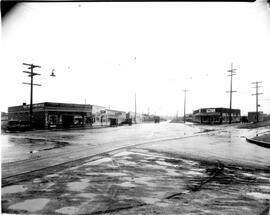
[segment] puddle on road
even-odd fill
[[[250,173],[242,173],[242,175],[249,177],[255,178],[254,177],[256,176]]]
[[[11,186],[3,187],[1,190],[2,195],[5,194],[9,194],[23,192],[28,189],[25,187],[23,186],[25,185],[13,185]]]
[[[108,157],[104,157],[106,158],[103,158],[93,161],[88,162],[88,163],[83,164],[83,166],[88,166],[97,165],[108,162],[112,162],[112,158]]]
[[[175,165],[165,161],[157,161],[155,162],[161,165],[165,166],[178,167],[178,165]]]
[[[105,175],[113,177],[117,177],[126,176],[127,174],[119,172],[100,172],[98,173],[86,173],[86,175],[93,176],[103,176]]]
[[[157,184],[152,182],[149,182],[153,180],[153,178],[148,176],[144,176],[139,178],[134,178],[134,182],[138,184],[144,184],[148,186],[153,187],[157,186]]]
[[[124,187],[134,187],[138,186],[128,181],[127,181],[119,184],[118,183],[119,186]]]
[[[85,188],[89,186],[89,182],[88,184],[89,180],[87,179],[81,179],[81,181],[77,182],[73,182],[67,183],[68,190],[73,191],[81,191],[85,189]]]
[[[97,195],[98,194],[88,193],[81,193],[76,196],[90,199],[94,199]]]
[[[37,178],[33,180],[33,183],[40,183],[41,181],[41,179],[37,179]]]
[[[37,211],[42,210],[45,206],[50,200],[51,199],[44,198],[40,198],[38,199],[26,200],[20,203],[14,204],[9,207],[9,209],[18,210],[25,210],[30,212],[34,212]]]
[[[194,171],[190,170],[192,171],[185,171],[184,174],[193,175],[201,175],[199,176],[203,175],[203,173],[198,171]]]
[[[117,172],[108,172],[106,173],[101,173],[101,174],[114,177],[122,176],[126,176],[126,174],[125,173]]]
[[[161,200],[159,198],[149,197],[140,197],[140,201],[141,200],[147,204],[153,204]]]
[[[78,207],[74,207],[70,206],[72,207],[64,207],[54,211],[61,214],[73,215],[71,214],[77,214],[79,213],[79,209]]]
[[[177,173],[174,169],[166,169],[168,175],[173,176],[178,176],[181,174]]]
[[[122,165],[129,166],[133,166],[137,165],[137,163],[132,161],[127,160],[123,160],[121,161],[117,161],[117,163],[120,163]]]
[[[256,178],[258,179],[270,182],[270,178],[264,177],[265,176],[260,176]]]
[[[124,152],[120,152],[111,156],[116,157],[125,157],[131,155],[129,154],[134,154],[132,152],[126,151],[122,151]]]
[[[270,201],[270,194],[261,193],[257,192],[249,192],[251,193],[246,193],[246,195],[254,197],[258,199],[269,199]]]
[[[180,160],[187,164],[193,166],[199,163],[194,161],[182,159]]]
[[[270,190],[270,186],[267,186],[261,185],[257,187],[261,188],[260,189],[266,190]]]
[[[59,174],[50,174],[46,176],[48,178],[59,177]]]

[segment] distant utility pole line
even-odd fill
[[[187,92],[189,91],[185,89],[181,91],[185,92],[184,93],[184,124],[186,120],[185,116],[186,114],[186,92]]]
[[[136,114],[137,110],[136,103],[136,92],[135,95],[135,118],[134,121],[136,125]]]
[[[231,65],[231,69],[227,71],[231,74],[227,75],[231,77],[230,82],[230,91],[226,91],[226,93],[230,93],[230,103],[229,118],[229,124],[231,124],[231,120],[232,108],[232,94],[233,92],[237,92],[238,91],[233,91],[232,88],[232,77],[237,74],[235,72],[236,69],[233,69],[233,62]]]
[[[31,85],[30,86],[30,114],[29,116],[30,128],[32,128],[33,112],[33,85],[38,86],[42,86],[39,84],[34,84],[33,81],[33,77],[37,75],[41,75],[38,73],[34,73],[33,70],[35,68],[41,68],[41,66],[31,64],[23,63],[23,65],[28,66],[28,69],[30,69],[30,73],[29,71],[23,71],[24,73],[28,73],[29,75],[27,76],[31,78],[31,79],[30,83],[27,83],[23,82],[23,84]]]
[[[256,88],[256,93],[251,95],[256,95],[256,122],[260,121],[259,120],[258,108],[260,105],[258,103],[258,95],[259,95],[263,94],[258,92],[258,88],[263,87],[258,85],[260,83],[262,83],[262,81],[255,81],[257,82],[253,82],[251,83],[256,85],[256,86],[252,88]]]

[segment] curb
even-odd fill
[[[268,142],[256,140],[252,138],[247,138],[246,136],[246,141],[257,145],[262,146],[260,147],[270,148],[270,143]]]

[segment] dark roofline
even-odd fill
[[[221,107],[210,107],[206,108],[200,108],[193,111],[204,109],[229,109],[231,108]],[[232,108],[232,110],[242,110],[237,108],[236,108]]]
[[[37,105],[42,104],[46,105],[47,104],[51,104],[58,105],[56,104],[69,105],[81,105],[88,106],[92,104],[83,104],[73,103],[69,103],[55,102],[41,102],[39,103],[33,103],[33,105]],[[24,105],[22,103],[21,105],[11,106],[9,107],[19,107]],[[29,104],[29,103],[25,105],[27,106],[31,105]],[[98,106],[97,104],[96,106]]]

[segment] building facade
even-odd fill
[[[108,121],[106,108],[102,106],[95,105],[91,105],[92,109],[91,120],[92,126],[96,126],[97,127],[101,126],[105,126],[109,125],[109,121]]]
[[[127,114],[126,118],[129,119],[131,119],[133,124],[136,123],[142,123],[143,122],[143,118],[142,114],[138,113],[137,112],[135,116],[135,112],[133,112],[129,111]]]
[[[229,123],[229,117],[230,109],[228,108],[200,108],[202,109],[195,110],[193,113],[193,121],[196,122],[206,124],[216,124]],[[241,113],[240,109],[231,109],[231,122],[233,123],[240,122],[241,120]]]
[[[257,122],[257,112],[248,112],[248,121],[251,122]],[[263,117],[264,119],[263,115],[264,116],[263,112],[258,112],[258,122],[260,122],[264,120]]]
[[[41,103],[33,104],[33,109],[32,122],[33,128],[39,129],[62,128],[69,128],[80,127],[91,126],[92,113],[92,109],[91,105],[60,103],[47,102]],[[8,118],[9,122],[19,122],[17,123],[26,122],[30,122],[30,105],[21,105],[19,106],[8,107]]]
[[[115,126],[119,125],[125,121],[126,119],[126,112],[122,111],[114,110],[110,109],[106,109],[106,116],[107,124],[110,126]]]

